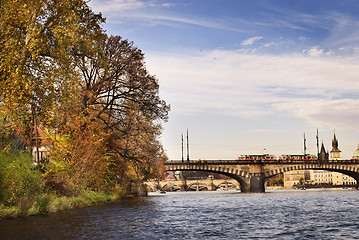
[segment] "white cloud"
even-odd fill
[[[247,45],[251,45],[256,41],[257,41],[263,38],[264,37],[253,37],[251,38],[250,38],[241,42],[242,47],[243,46]]]
[[[176,5],[172,3],[163,3],[162,6],[165,7],[169,8],[170,7],[175,7]]]
[[[217,19],[205,18],[207,17],[190,16],[167,11],[168,8],[175,7],[176,5],[172,3],[160,3],[157,1],[125,0],[109,0],[105,2],[98,0],[89,2],[89,4],[95,12],[101,12],[108,18],[108,22],[112,24],[120,24],[127,21],[136,20],[138,25],[141,21],[143,26],[164,25],[169,25],[173,26],[173,23],[196,25],[202,27],[238,32],[249,32],[239,27],[232,27],[226,22],[220,21]]]
[[[107,1],[91,1],[90,4],[92,7],[94,11],[99,11],[104,13],[109,12],[115,12],[133,10],[143,8],[149,5],[150,4],[143,1],[137,0],[109,0]]]
[[[358,126],[359,110],[359,100],[351,99],[330,100],[320,99],[305,99],[301,100],[296,99],[296,100],[285,103],[276,104],[276,107],[280,110],[284,110],[289,112],[295,116],[305,119],[313,126],[321,126],[327,128],[354,129],[356,130]]]
[[[163,7],[168,8],[177,6],[173,3],[165,2],[164,3],[160,3],[157,1],[129,0],[99,0],[95,0],[90,2],[90,6],[96,11],[107,12],[107,13],[111,12],[113,13],[117,12],[118,13],[120,12],[136,10],[148,7]]]
[[[359,100],[349,97],[358,95],[359,89],[359,83],[357,77],[359,66],[355,63],[335,58],[314,58],[302,56],[265,56],[249,55],[226,51],[217,50],[200,55],[170,54],[160,54],[152,53],[147,55],[147,60],[150,72],[159,76],[161,88],[161,96],[172,105],[172,111],[180,112],[189,114],[209,111],[227,115],[234,115],[238,117],[255,119],[265,116],[269,117],[275,115],[287,114],[304,119],[314,125],[337,127],[339,121],[345,128],[356,129],[359,116]]]
[[[324,52],[324,49],[320,49],[319,46],[314,46],[316,47],[310,47],[312,48],[303,51],[303,52],[308,54],[310,56],[315,57],[322,56]]]
[[[276,45],[276,43],[274,42],[269,42],[271,43],[266,43],[262,45],[262,47],[266,47],[266,48]]]

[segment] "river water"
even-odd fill
[[[161,194],[152,194],[148,197],[132,199],[100,206],[71,210],[45,216],[38,216],[0,221],[0,239],[147,239],[274,239],[359,239],[359,191],[355,190],[294,190],[290,191],[269,191],[265,193],[213,192],[184,192]]]

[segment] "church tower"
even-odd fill
[[[337,141],[335,133],[334,132],[334,137],[332,141],[332,150],[330,152],[330,159],[333,160],[341,160],[341,152],[338,148],[338,141]]]

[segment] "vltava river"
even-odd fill
[[[353,190],[340,190],[336,191],[320,190],[277,191],[255,194],[243,194],[239,192],[187,192],[159,194],[144,198],[132,199],[100,206],[66,211],[48,216],[37,216],[26,218],[0,221],[0,239],[147,239],[273,239],[359,239],[359,191]]]

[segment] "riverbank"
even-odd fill
[[[344,185],[334,185],[325,184],[321,185],[308,185],[294,186],[290,188],[281,186],[266,186],[266,190],[286,190],[303,189],[329,189],[333,190],[340,189],[356,189],[356,186]]]
[[[0,152],[0,219],[8,218],[25,217],[35,215],[40,215],[53,213],[69,209],[86,207],[115,201],[133,196],[142,196],[147,194],[147,192],[141,183],[133,183],[126,185],[117,184],[111,187],[104,188],[101,192],[101,188],[96,190],[84,189],[82,187],[72,185],[71,188],[61,182],[54,182],[43,173],[34,169],[33,161],[27,153],[5,154]]]
[[[309,184],[305,184],[301,185],[297,185],[292,187],[299,188],[304,188],[308,189],[311,188],[315,189],[320,188],[351,188],[356,189],[356,185],[341,185],[325,184],[319,184],[315,185]]]
[[[55,194],[48,194],[48,193],[22,199],[17,205],[13,206],[5,206],[4,204],[0,204],[0,219],[8,218],[25,217],[35,215],[40,215],[54,213],[60,211],[77,208],[80,208],[97,205],[122,199],[128,197],[128,196],[119,191],[120,192],[102,192],[88,191],[84,191],[78,196],[73,197],[59,196]]]

